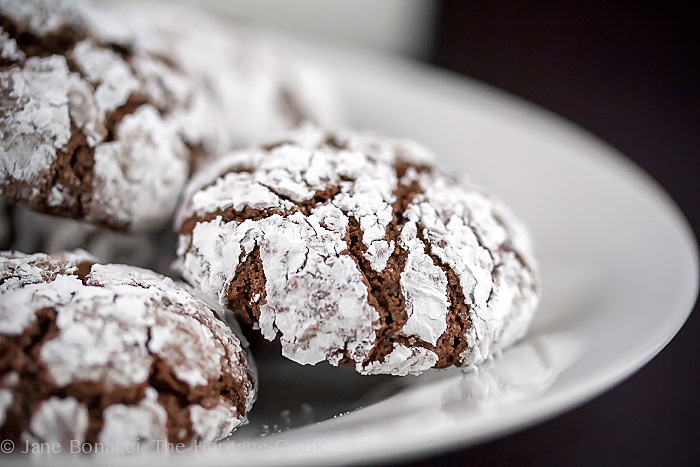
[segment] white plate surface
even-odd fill
[[[698,283],[698,255],[694,237],[678,209],[652,179],[607,145],[570,124],[534,106],[467,79],[396,59],[338,50],[315,50],[315,57],[331,67],[349,108],[352,126],[419,140],[435,150],[445,167],[468,176],[506,201],[531,229],[541,267],[544,289],[543,300],[529,337],[475,371],[450,370],[430,372],[416,378],[360,377],[348,368],[302,367],[275,357],[260,358],[261,394],[248,425],[220,448],[168,457],[167,465],[327,465],[401,459],[468,444],[501,435],[561,413],[617,384],[655,356],[680,329],[695,302]],[[154,459],[132,458],[133,465],[152,465]]]

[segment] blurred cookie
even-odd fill
[[[271,139],[304,121],[311,121],[321,125],[334,125],[339,122],[341,105],[329,79],[322,71],[283,49],[281,41],[276,41],[263,32],[235,23],[232,18],[221,19],[221,15],[208,14],[200,8],[163,2],[140,2],[119,2],[103,9],[95,10],[93,20],[111,40],[127,45],[131,44],[163,57],[184,71],[206,91],[217,116],[219,134],[218,145],[214,148],[208,148],[207,154],[243,147]]]
[[[0,192],[5,200],[22,203],[40,212],[85,220],[117,229],[147,230],[161,226],[170,218],[193,163],[193,157],[200,156],[210,139],[216,139],[213,122],[217,119],[208,108],[209,103],[190,78],[164,59],[137,48],[116,44],[105,39],[97,26],[90,21],[87,4],[46,0],[0,0]]]
[[[304,365],[328,360],[330,364],[351,364],[361,373],[417,374],[434,367],[477,363],[524,336],[538,302],[538,280],[528,235],[522,226],[501,203],[473,186],[458,183],[434,168],[431,152],[416,143],[345,131],[329,132],[307,126],[277,143],[233,153],[196,175],[188,187],[177,222],[180,234],[178,267],[189,282],[259,328],[266,340],[280,339],[283,355]]]
[[[223,438],[243,422],[255,396],[252,370],[239,340],[205,303],[191,294],[188,289],[152,272],[127,266],[94,264],[94,257],[79,251],[59,255],[0,253],[0,437],[18,442],[60,443],[65,449],[71,441],[127,447],[139,444],[146,450],[157,441],[190,444],[197,441],[210,442]]]

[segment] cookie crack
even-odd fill
[[[233,280],[228,284],[227,288],[228,306],[234,313],[248,323],[252,324],[260,320],[260,307],[266,302],[265,277],[261,258],[259,245],[256,245],[249,254],[241,253],[246,256],[240,260],[235,272]]]
[[[337,185],[331,185],[321,190],[317,190],[310,199],[303,201],[298,201],[266,184],[260,183],[261,186],[263,186],[282,200],[292,203],[301,212],[307,217],[313,209],[325,203],[331,202],[340,191],[340,187]]]
[[[217,405],[219,396],[230,401],[242,418],[247,412],[245,392],[253,379],[248,368],[246,376],[240,381],[231,374],[222,371],[218,379],[210,380],[203,386],[192,387],[176,378],[173,366],[151,350],[152,326],[146,328],[147,337],[143,348],[152,359],[148,378],[143,382],[127,386],[110,386],[101,382],[85,381],[75,381],[62,386],[56,384],[41,359],[42,346],[61,334],[57,324],[58,311],[53,307],[44,307],[35,312],[36,319],[18,336],[0,336],[0,379],[13,371],[19,375],[17,384],[6,388],[13,393],[13,404],[7,409],[5,421],[0,428],[2,437],[19,441],[23,432],[28,431],[32,415],[42,402],[52,397],[76,399],[88,409],[88,424],[84,441],[94,444],[98,441],[98,436],[104,425],[103,414],[107,407],[117,404],[132,406],[138,405],[143,399],[149,386],[159,391],[158,402],[168,414],[167,427],[168,439],[173,442],[190,442],[195,435],[188,410],[190,405],[197,404],[209,409]],[[90,281],[90,273],[94,262],[82,261],[69,271],[64,269],[57,271],[54,276],[63,274],[76,276],[86,286],[103,287]],[[223,370],[232,360],[231,350],[222,337],[214,333],[214,338],[224,349],[221,365]],[[207,328],[210,324],[204,316],[188,315]],[[165,297],[162,304],[170,308],[172,303]],[[54,278],[46,277],[44,281],[51,282]],[[189,427],[183,432],[179,427]]]
[[[124,118],[135,113],[141,106],[150,104],[146,98],[142,94],[135,92],[130,95],[125,103],[113,110],[105,114],[104,125],[107,133],[105,139],[99,143],[101,144],[113,142],[118,138],[117,130]]]
[[[248,206],[241,210],[237,210],[232,207],[220,209],[202,214],[195,214],[182,221],[178,233],[181,235],[191,235],[195,227],[198,223],[208,222],[220,217],[224,223],[234,222],[241,223],[247,220],[258,221],[274,215],[278,215],[286,217],[299,211],[307,217],[313,209],[323,204],[331,202],[340,191],[339,186],[330,186],[322,190],[317,190],[309,200],[301,202],[296,202],[265,185],[264,186],[282,199],[290,201],[294,205],[289,209],[267,208],[252,208]]]
[[[0,340],[0,376],[13,372],[20,375],[17,386],[9,388],[15,396],[11,408],[7,411],[5,423],[0,428],[1,435],[9,439],[20,440],[22,432],[28,429],[32,415],[42,402],[52,397],[63,399],[71,397],[81,402],[87,408],[89,421],[85,439],[87,443],[96,443],[98,434],[103,426],[102,413],[105,408],[114,404],[135,405],[142,399],[145,393],[145,384],[128,387],[109,388],[98,382],[80,381],[61,386],[56,385],[40,357],[42,345],[58,336],[60,332],[56,324],[58,312],[52,307],[46,307],[36,311],[36,320],[27,327],[20,336],[3,336]]]
[[[29,207],[52,215],[59,215],[72,218],[82,218],[86,216],[90,204],[94,196],[94,148],[89,145],[83,130],[74,123],[71,118],[71,137],[64,147],[57,151],[57,156],[49,169],[50,176],[45,183],[42,191],[47,195],[29,202]],[[68,200],[55,205],[50,204],[50,195],[55,188],[59,190],[63,196],[67,196]],[[15,201],[22,201],[21,197]],[[110,224],[106,220],[105,224]]]
[[[246,207],[242,210],[237,210],[232,207],[229,207],[204,214],[194,215],[186,219],[180,224],[179,235],[192,235],[194,229],[197,224],[202,223],[209,222],[221,216],[222,222],[227,223],[232,222],[241,223],[247,220],[258,221],[273,215],[278,215],[285,217],[294,213],[296,209],[285,210],[275,209],[261,209]]]
[[[433,169],[431,166],[423,164],[418,164],[399,158],[395,163],[395,168],[398,180],[401,180],[405,176],[409,169],[413,169],[416,173],[420,174],[425,173],[432,173]]]
[[[429,349],[431,345],[413,336],[406,336],[400,333],[408,319],[403,292],[401,288],[401,278],[409,251],[400,246],[400,233],[406,221],[404,214],[413,199],[423,191],[417,180],[406,184],[398,183],[393,195],[395,200],[392,204],[392,222],[387,226],[385,240],[394,243],[394,250],[385,267],[381,272],[374,271],[365,255],[367,248],[363,241],[363,233],[358,220],[350,216],[346,238],[349,254],[355,261],[368,287],[368,303],[376,309],[380,317],[380,326],[372,349],[362,365],[366,365],[375,361],[381,362],[393,349],[394,342],[413,347],[417,346]],[[404,173],[412,164],[400,161],[395,164],[395,171]],[[345,357],[344,363],[354,363]],[[381,310],[389,312],[385,314]]]
[[[471,324],[469,316],[470,308],[466,300],[459,278],[453,269],[432,252],[424,236],[423,227],[419,225],[417,231],[417,236],[424,246],[424,252],[432,259],[433,264],[441,268],[445,274],[448,282],[447,289],[449,304],[447,316],[447,327],[432,349],[438,356],[438,361],[435,366],[439,368],[460,364],[459,359],[463,352],[467,350],[468,344],[466,340],[466,333]]]
[[[71,114],[71,137],[64,147],[56,150],[56,158],[48,169],[47,175],[40,184],[40,195],[36,196],[36,185],[26,182],[14,181],[12,187],[3,188],[3,197],[13,202],[22,202],[32,209],[48,214],[77,219],[86,219],[94,223],[116,230],[126,230],[130,224],[99,212],[93,213],[97,186],[94,159],[95,146],[88,143],[84,128],[79,127]],[[15,42],[23,57],[2,59],[0,63],[0,70],[22,67],[30,58],[62,57],[71,73],[76,75],[91,87],[93,94],[101,82],[90,79],[76,61],[73,52],[81,42],[89,41],[97,47],[111,51],[119,57],[143,86],[145,78],[138,73],[134,63],[135,53],[130,44],[119,44],[95,37],[84,24],[67,24],[48,34],[39,35],[29,31],[26,25],[18,24],[5,15],[0,15],[0,31],[5,31]],[[124,118],[133,114],[144,105],[151,105],[162,117],[173,109],[169,97],[163,102],[159,103],[147,98],[139,90],[131,93],[123,104],[103,114],[99,131],[101,138],[95,145],[110,143],[118,139],[117,131]],[[204,151],[203,147],[197,148],[186,144],[191,170],[195,167]],[[159,55],[148,54],[149,58],[169,66],[169,62]]]
[[[64,25],[57,30],[48,34],[41,36],[35,34],[20,26],[5,15],[0,14],[0,28],[7,32],[11,38],[15,40],[18,50],[22,51],[26,58],[37,57],[42,58],[54,55],[61,55],[65,56],[77,43],[87,38],[87,34],[83,29],[70,25]],[[4,59],[2,65],[7,67],[21,63],[25,60],[18,60]]]
[[[535,272],[531,265],[526,261],[518,250],[509,242],[506,242],[500,245],[500,249],[513,254],[517,262],[532,275],[534,276]],[[503,220],[499,215],[494,213],[493,217],[497,224],[507,232],[510,233],[508,228],[506,224]]]
[[[147,383],[158,391],[158,401],[168,415],[167,425],[168,441],[173,442],[181,442],[186,444],[192,441],[196,434],[191,419],[189,410],[192,405],[199,405],[207,409],[215,407],[218,403],[220,397],[224,397],[232,403],[241,417],[246,415],[245,380],[239,381],[230,374],[221,371],[218,379],[209,379],[205,385],[197,386],[192,386],[177,377],[173,366],[158,354],[151,351],[150,344],[152,337],[152,325],[147,328],[147,337],[145,348],[152,360]],[[223,369],[228,365],[224,363],[232,361],[227,342],[223,341],[219,336],[214,335],[214,339],[222,346],[225,355],[220,363]],[[196,315],[185,315],[195,320],[204,327],[209,328],[209,324],[204,317]],[[252,378],[248,370],[247,376],[251,382]],[[183,433],[182,428],[186,427]]]
[[[499,263],[492,250],[487,247],[484,242],[480,234],[477,229],[472,223],[472,220],[469,216],[466,220],[465,224],[472,232],[480,248],[486,251],[491,259],[491,264],[490,273],[493,279],[495,274],[497,266]],[[473,303],[477,302],[476,301],[473,292],[469,292],[469,297]],[[488,298],[486,304],[488,305],[490,299],[493,292],[493,284]]]

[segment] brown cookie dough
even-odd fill
[[[329,132],[309,126],[272,145],[235,152],[199,173],[189,184],[177,222],[180,234],[178,267],[188,281],[257,327],[268,340],[279,339],[284,355],[304,365],[326,360],[333,364],[351,364],[361,373],[416,374],[435,367],[478,363],[525,335],[539,299],[538,278],[527,233],[505,206],[478,188],[458,182],[434,168],[432,154],[418,144],[347,131]]]
[[[216,117],[218,134],[217,145],[209,154],[247,146],[273,138],[306,120],[321,125],[337,125],[341,114],[341,106],[331,81],[321,68],[309,63],[284,47],[285,40],[277,40],[269,34],[246,25],[236,24],[233,19],[207,13],[205,8],[176,4],[172,2],[121,1],[96,11],[93,19],[110,39],[127,46],[132,45],[163,57],[184,71],[205,90]]]
[[[147,270],[114,264],[96,264],[90,255],[77,251],[55,255],[0,252],[0,438],[21,442],[57,442],[66,447],[71,441],[126,446],[140,444],[145,450],[161,440],[175,443],[212,442],[227,436],[244,421],[256,394],[252,370],[240,341],[207,304],[194,296],[188,288]]]
[[[204,95],[189,77],[164,59],[134,47],[120,45],[106,40],[91,21],[89,4],[44,0],[1,0],[0,6],[0,192],[6,201],[22,203],[40,212],[85,220],[117,229],[146,230],[156,228],[170,218],[196,156],[201,155],[208,140],[212,137],[214,116],[210,113]]]

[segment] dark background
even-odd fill
[[[436,65],[462,73],[539,104],[582,126],[623,152],[655,178],[667,190],[687,216],[697,236],[700,230],[700,17],[697,8],[682,3],[656,1],[649,3],[542,1],[440,1],[432,59]],[[700,313],[697,308],[675,339],[648,365],[613,390],[581,407],[548,422],[504,438],[412,464],[418,466],[443,465],[548,465],[585,466],[616,465],[700,466]]]

